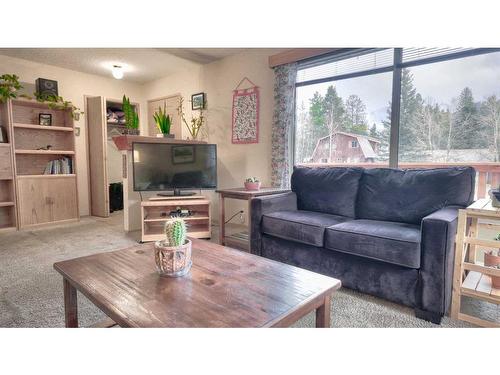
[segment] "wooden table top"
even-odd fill
[[[98,254],[55,263],[54,268],[79,291],[122,327],[266,327],[283,325],[307,307],[317,307],[325,298],[339,288],[341,284],[339,280],[202,240],[191,239],[193,243],[193,267],[188,275],[178,278],[166,278],[158,276],[154,260],[154,244],[150,243],[116,251]]]
[[[289,189],[285,189],[269,187],[262,187],[258,190],[247,190],[243,187],[238,187],[240,188],[219,189],[215,192],[227,196],[233,196],[242,198],[242,199],[255,197],[259,196],[276,194],[285,193],[290,191]]]

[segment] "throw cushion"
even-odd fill
[[[355,206],[359,183],[363,170],[360,168],[337,168],[335,167],[317,168],[295,167],[292,175],[291,182],[291,188],[297,195],[297,204],[299,209],[326,213],[354,218],[355,214]]]
[[[364,170],[361,178],[356,208],[356,218],[420,224],[422,218],[446,206],[456,205],[465,207],[471,203],[474,195],[474,188],[475,170],[470,167],[446,168],[418,170],[405,170],[382,168]]]

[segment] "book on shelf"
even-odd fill
[[[73,170],[72,159],[67,157],[65,157],[60,159],[49,161],[46,166],[44,173],[45,175],[64,174],[72,174]]]

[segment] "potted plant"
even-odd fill
[[[155,112],[153,116],[156,123],[157,127],[161,134],[157,134],[158,137],[161,137],[174,138],[174,134],[170,134],[171,123],[171,119],[170,115],[166,114],[166,109],[164,105],[163,111],[160,106],[156,112]]]
[[[189,124],[186,118],[183,107],[183,99],[181,96],[180,103],[178,109],[177,109],[182,122],[184,123],[188,130],[191,138],[191,140],[197,140],[201,130],[205,123],[205,117],[203,113],[203,108],[199,108],[199,116],[197,117],[192,116]],[[205,104],[206,106],[206,101]]]
[[[177,277],[187,274],[192,266],[191,255],[192,242],[187,237],[187,230],[185,221],[181,218],[172,218],[165,223],[165,233],[166,239],[155,242],[155,258],[156,266],[160,276]]]
[[[245,189],[251,191],[255,190],[259,190],[261,186],[261,182],[255,177],[251,177],[246,179],[244,185],[245,185]]]
[[[134,106],[131,104],[129,98],[127,98],[124,94],[122,102],[122,108],[124,113],[126,126],[129,131],[130,134],[138,134],[139,124],[139,118]]]
[[[15,99],[17,96],[17,91],[23,88],[19,81],[19,77],[14,74],[4,74],[0,76],[0,103],[2,103],[9,99]]]

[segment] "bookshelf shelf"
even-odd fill
[[[75,153],[74,151],[66,150],[15,150],[16,155],[17,154],[21,154],[40,155],[74,155]]]
[[[42,178],[40,179],[47,178],[59,178],[64,177],[69,178],[76,177],[76,174],[40,174],[38,175],[18,175],[17,178],[20,179],[25,179]]]
[[[73,127],[65,126],[49,126],[39,125],[29,124],[19,123],[15,123],[13,124],[14,128],[20,128],[37,130],[52,131],[58,131],[73,132],[74,128]]]

